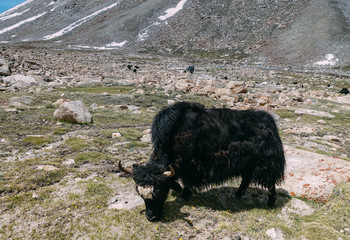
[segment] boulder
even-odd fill
[[[229,81],[226,86],[226,88],[231,90],[231,92],[235,94],[242,93],[247,93],[247,90],[245,86],[245,82],[241,81]]]
[[[39,84],[35,78],[31,76],[26,76],[18,74],[17,75],[13,75],[6,77],[3,78],[3,83],[4,81],[5,86],[13,86],[21,88],[22,87],[26,87],[35,86]]]
[[[197,89],[197,90],[196,94],[206,96],[209,94],[210,94],[214,92],[214,88],[212,86],[208,85],[203,87]]]
[[[193,84],[189,82],[185,79],[180,79],[180,80],[176,82],[175,87],[178,90],[184,91],[188,91],[193,88]]]
[[[7,62],[4,59],[0,58],[0,76],[9,76],[10,74],[9,66]]]
[[[79,101],[66,102],[62,103],[58,109],[54,112],[54,117],[57,119],[75,123],[90,123],[92,122],[92,118],[91,114],[88,110],[87,108],[82,101],[78,100]]]
[[[296,214],[300,216],[308,216],[313,214],[315,210],[303,201],[296,198],[292,198],[290,202],[287,206],[283,207],[282,212],[283,215],[287,215],[290,213]]]
[[[57,101],[52,104],[56,107],[58,107],[65,102],[70,102],[70,100],[66,99],[58,99]]]
[[[32,97],[24,96],[22,97],[12,97],[10,100],[10,106],[19,107],[28,106],[32,105],[33,102],[33,98]]]
[[[228,88],[216,88],[214,91],[215,96],[217,97],[230,96],[231,94],[231,90]]]

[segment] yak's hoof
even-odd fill
[[[189,190],[185,188],[183,192],[181,197],[185,200],[188,201],[190,197],[192,194],[193,193]]]
[[[238,199],[240,199],[242,195],[242,193],[241,193],[237,191],[236,193],[235,191],[235,197]]]
[[[277,199],[268,199],[267,204],[268,208],[274,208],[275,206],[275,200]]]

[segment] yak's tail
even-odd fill
[[[171,137],[175,127],[177,123],[180,123],[183,118],[185,113],[190,110],[194,111],[205,108],[202,104],[185,102],[180,102],[172,105],[164,109],[157,114],[154,118],[151,129],[152,133],[152,140],[155,150],[159,149],[163,149],[169,146]]]

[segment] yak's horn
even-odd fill
[[[130,174],[132,175],[133,173],[133,169],[131,168],[124,168],[121,163],[121,162],[120,160],[118,165],[120,170],[125,173]]]
[[[169,165],[169,167],[170,171],[166,171],[162,174],[167,178],[169,178],[174,176],[175,175],[175,171],[171,165]]]

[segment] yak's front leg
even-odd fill
[[[189,199],[192,194],[192,192],[189,188],[185,187],[182,194],[182,198],[187,201],[188,199],[189,201]]]
[[[242,177],[242,181],[239,187],[239,188],[235,194],[235,196],[239,199],[246,191],[249,186],[251,179],[251,174],[243,176]]]
[[[267,204],[268,207],[274,207],[274,206],[276,199],[276,189],[274,184],[272,187],[271,185],[268,189],[269,193]]]
[[[175,191],[178,192],[180,192],[180,194],[183,190],[179,183],[175,181],[172,181],[170,184],[170,188]]]

